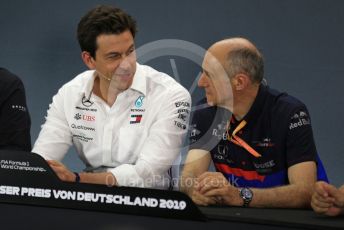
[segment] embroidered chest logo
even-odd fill
[[[260,147],[272,147],[276,144],[272,142],[271,138],[267,137],[265,138],[264,138],[260,141],[253,141],[252,143],[257,146]]]
[[[140,107],[143,107],[143,104],[144,96],[139,96],[136,100],[134,104],[135,108],[131,108],[130,111],[131,112],[130,117],[130,124],[136,124],[141,123],[143,115],[143,114],[145,111],[145,109]]]
[[[227,138],[226,127],[227,129],[227,123],[226,121],[222,121],[222,122],[217,124],[217,127],[214,127],[212,131],[212,135],[217,137],[219,140],[223,139],[221,140],[226,140]]]
[[[81,119],[81,114],[77,113],[76,115],[75,113],[74,119],[79,120]]]
[[[191,125],[190,126],[190,137],[194,137],[198,136],[201,132],[201,131],[197,129],[197,124],[193,124]]]
[[[144,96],[139,96],[135,102],[135,107],[137,108],[141,108],[143,104],[143,102]]]
[[[294,114],[291,118],[290,124],[289,127],[290,130],[300,127],[309,125],[311,124],[310,119],[310,118],[306,112],[307,111],[299,111],[299,112]]]
[[[26,112],[27,109],[25,109],[27,108],[21,105],[12,105],[12,107],[11,105],[12,109],[18,110],[24,112]]]
[[[92,106],[94,102],[91,102],[89,98],[86,98],[84,95],[82,99],[82,104],[86,107],[91,107]]]
[[[79,113],[75,114],[74,119],[77,120],[81,120],[81,119],[85,121],[92,122],[94,122],[96,119],[96,117],[91,115],[84,115],[86,114],[80,115],[82,114]]]
[[[131,115],[130,124],[136,124],[141,122],[142,116],[143,115]]]

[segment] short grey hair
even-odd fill
[[[248,75],[253,83],[261,83],[264,77],[264,62],[263,57],[260,52],[256,49],[251,48],[247,47],[241,47],[239,48],[235,48],[228,52],[227,57],[226,64],[225,68],[230,78],[235,76],[236,74],[243,73]]]

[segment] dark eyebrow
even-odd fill
[[[210,75],[208,71],[202,68],[202,70],[207,76],[211,76]]]
[[[110,56],[118,56],[122,55],[118,52],[110,52],[104,55],[107,57]]]
[[[119,55],[120,57],[121,53],[117,52],[110,52],[104,55],[107,57],[110,56],[118,56]],[[126,52],[127,52],[135,47],[133,43],[127,50]]]
[[[131,50],[131,49],[135,48],[135,45],[133,43],[128,49],[127,51]]]

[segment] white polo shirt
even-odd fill
[[[111,107],[92,92],[95,75],[94,70],[85,71],[63,86],[53,98],[44,124],[32,151],[41,155],[46,159],[61,161],[73,143],[79,156],[86,166],[85,171],[108,171],[113,173],[119,185],[124,186],[168,188],[169,170],[173,162],[179,155],[186,134],[191,104],[191,100],[189,92],[168,75],[157,71],[150,67],[138,64],[131,87],[118,95],[116,101]]]

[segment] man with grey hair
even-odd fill
[[[216,43],[210,47],[205,56],[202,66],[203,72],[198,83],[199,87],[204,88],[207,97],[197,104],[205,104],[210,105],[199,109],[194,112],[191,126],[192,130],[190,134],[190,149],[187,156],[180,182],[181,190],[188,194],[197,205],[212,205],[216,204],[251,207],[277,207],[292,208],[309,207],[314,184],[317,179],[327,180],[325,172],[318,157],[312,131],[310,117],[306,106],[297,99],[287,94],[276,91],[263,84],[264,70],[264,62],[261,53],[251,42],[243,38],[231,38]],[[207,172],[212,159],[217,172]]]

